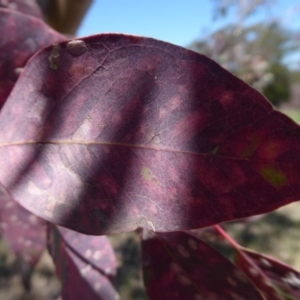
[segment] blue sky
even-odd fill
[[[79,30],[78,36],[85,36],[98,33],[111,32],[125,33],[146,36],[155,38],[183,46],[187,46],[194,40],[205,36],[226,24],[233,21],[237,14],[233,10],[226,19],[213,20],[213,5],[216,0],[108,0],[94,0],[93,4],[85,18]],[[300,29],[300,6],[299,0],[273,0],[273,5],[261,8],[251,19],[250,22],[254,22],[260,20],[270,20],[270,18],[280,17],[284,25],[294,29]],[[298,12],[293,14],[288,10],[292,7],[298,5]]]

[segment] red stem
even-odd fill
[[[237,243],[223,228],[219,225],[214,225],[215,228],[220,234],[221,235],[235,248],[237,249],[241,249],[243,247]]]

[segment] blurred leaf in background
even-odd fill
[[[75,35],[78,28],[85,15],[93,1],[94,0],[36,0],[41,8],[47,23],[56,30],[62,33],[71,35]]]

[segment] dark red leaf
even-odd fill
[[[50,221],[85,233],[96,234],[106,234],[133,230],[139,227],[153,228],[158,231],[167,231],[197,228],[269,211],[300,198],[300,127],[286,116],[274,110],[263,96],[204,56],[173,45],[152,39],[114,34],[104,34],[48,47],[36,55],[27,65],[0,116],[0,129],[5,128],[0,134],[0,180],[17,201],[36,214]]]
[[[263,294],[266,300],[284,300],[281,290],[276,287],[268,277],[268,276],[261,267],[264,264],[266,268],[270,263],[270,262],[266,260],[260,260],[259,264],[256,263],[258,258],[256,255],[256,260],[252,258],[255,257],[255,253],[241,246],[234,240],[231,237],[221,226],[217,225],[216,224],[215,228],[224,239],[227,240],[236,251],[237,259],[237,266],[241,269]],[[291,297],[286,300],[293,300]],[[294,273],[290,276],[296,276]],[[250,253],[252,257],[249,256]]]
[[[0,231],[2,236],[16,255],[20,257],[33,267],[39,259],[41,254],[46,247],[46,222],[29,212],[12,199],[4,189],[3,190],[0,185]]]
[[[30,15],[38,18],[42,18],[42,14],[40,9],[38,5],[36,0],[0,0],[0,8],[4,8],[15,11],[18,11],[22,13]]]
[[[284,300],[284,299],[280,294],[278,291],[271,283],[265,275],[259,268],[256,264],[252,262],[250,258],[241,250],[243,249],[236,249],[238,254],[238,262],[237,264],[244,272],[248,277],[264,295],[266,300]]]
[[[65,300],[80,300],[84,299],[95,300],[117,300],[119,297],[111,281],[116,273],[116,259],[110,243],[107,237],[103,236],[88,236],[51,225],[49,225],[49,251],[55,263],[57,273],[62,281],[62,298]]]
[[[263,298],[252,284],[242,272],[218,252],[200,240],[187,233],[181,232],[157,234],[146,232],[142,245],[143,266],[144,280],[150,299],[157,300],[177,299],[184,300],[206,300],[210,299],[223,300],[238,300],[249,299],[253,300],[258,299],[263,300]]]
[[[20,13],[0,8],[0,77],[0,108],[1,108],[11,91],[22,69],[25,65],[28,59],[38,50],[52,43],[64,40],[64,37],[47,26],[42,20]],[[18,1],[9,1],[6,3],[14,3]],[[20,2],[26,3],[26,1],[19,1]]]
[[[294,300],[300,299],[300,273],[284,263],[273,258],[241,247],[237,253],[236,260],[237,264],[248,276],[265,295],[267,300],[281,299]],[[270,288],[276,291],[276,294],[281,295],[280,297],[276,296],[270,292]]]

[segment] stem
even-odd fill
[[[219,225],[214,225],[215,228],[223,237],[224,238],[235,248],[238,249],[242,248],[241,245],[238,244],[224,229]]]

